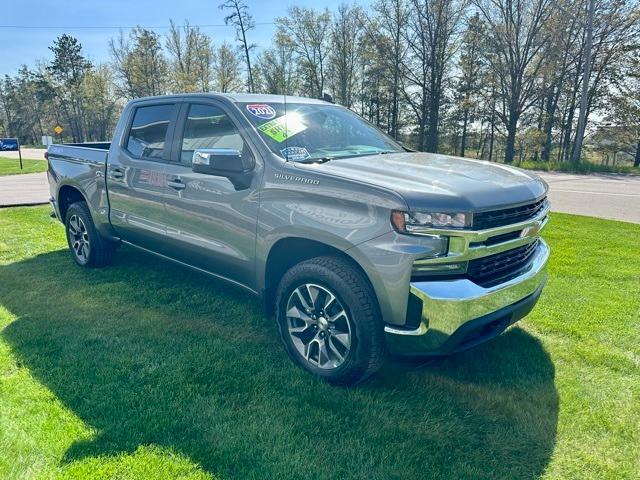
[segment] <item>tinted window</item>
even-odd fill
[[[194,150],[201,149],[221,148],[238,150],[240,153],[244,153],[244,142],[238,130],[224,111],[217,107],[213,106],[192,104],[189,108],[185,126],[182,145],[181,158],[182,163],[191,164]]]
[[[165,141],[170,119],[173,113],[174,105],[170,104],[138,107],[135,112],[127,143],[127,149],[133,156],[163,159],[165,146]]]

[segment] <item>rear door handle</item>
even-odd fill
[[[111,169],[111,178],[116,179],[120,179],[124,177],[124,171],[121,169],[116,167]]]
[[[182,190],[186,188],[186,185],[183,183],[178,179],[178,180],[169,181],[168,180],[167,185],[175,189],[176,190]]]

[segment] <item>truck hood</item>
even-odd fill
[[[443,155],[418,152],[404,152],[400,153],[337,159],[321,164],[296,164],[301,168],[370,184],[393,190],[402,196],[411,210],[467,211],[476,211],[493,209],[530,202],[544,195],[548,189],[546,183],[536,175],[520,169],[501,164]]]

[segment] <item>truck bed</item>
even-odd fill
[[[72,143],[66,143],[60,145],[68,146],[88,148],[104,150],[110,150],[111,142],[102,141],[104,142],[94,142]]]
[[[55,159],[61,159],[76,162],[83,162],[105,165],[111,142],[86,142],[88,143],[66,144],[58,144],[50,145],[48,149],[48,158],[50,162]]]

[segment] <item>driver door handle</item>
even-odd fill
[[[182,180],[176,179],[178,180],[169,181],[168,180],[167,185],[176,190],[182,190],[186,188],[186,186],[185,184],[180,181]]]

